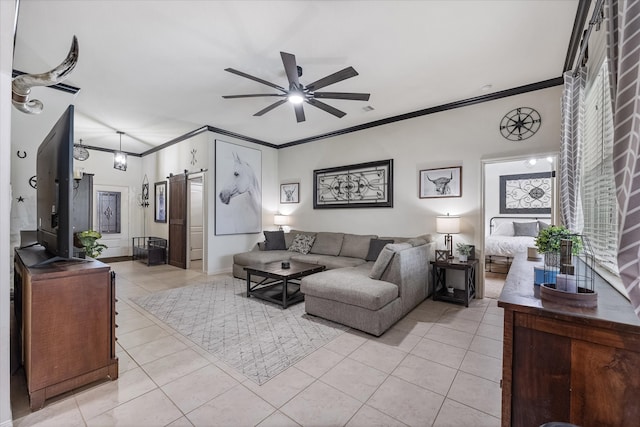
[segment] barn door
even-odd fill
[[[185,269],[187,268],[187,196],[188,182],[185,174],[173,176],[169,178],[169,207],[168,211],[169,233],[169,264],[178,267]]]

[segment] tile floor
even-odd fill
[[[49,400],[43,409],[30,414],[22,370],[12,377],[12,408],[15,427],[34,426],[297,426],[496,426],[500,424],[502,336],[502,309],[498,308],[494,299],[474,300],[469,308],[442,302],[425,301],[378,339],[351,329],[261,386],[254,383],[130,302],[130,297],[175,287],[205,282],[212,279],[196,270],[183,270],[168,266],[148,267],[139,262],[122,262],[110,264],[117,275],[118,349],[120,376],[117,381],[94,384]]]

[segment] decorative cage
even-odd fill
[[[597,307],[597,294],[594,288],[595,273],[594,268],[595,261],[591,246],[586,236],[578,234],[572,234],[559,239],[559,249],[545,253],[544,280],[540,289],[540,296],[543,301],[553,302],[576,307]]]

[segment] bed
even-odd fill
[[[535,246],[535,238],[541,227],[545,227],[549,225],[551,220],[550,217],[492,217],[490,220],[490,234],[486,236],[484,249],[485,255],[485,271],[490,272],[507,274],[514,256],[520,252],[526,251],[528,247]]]

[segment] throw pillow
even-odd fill
[[[298,252],[304,254],[308,254],[315,240],[315,235],[309,235],[297,234],[294,239],[288,250],[294,252]]]
[[[527,236],[536,237],[538,233],[538,222],[526,222],[528,223],[520,222],[513,222],[514,230],[514,236]]]
[[[504,223],[499,223],[495,225],[491,234],[497,236],[514,236],[514,223],[512,222],[502,222]]]
[[[385,246],[390,243],[394,243],[394,240],[376,239],[370,239],[369,250],[365,258],[366,261],[376,261],[380,253]]]
[[[550,224],[542,221],[538,221],[539,230],[543,230],[550,227]]]
[[[276,250],[286,250],[285,238],[284,237],[284,233],[281,229],[280,231],[264,231],[265,239],[265,251]]]

